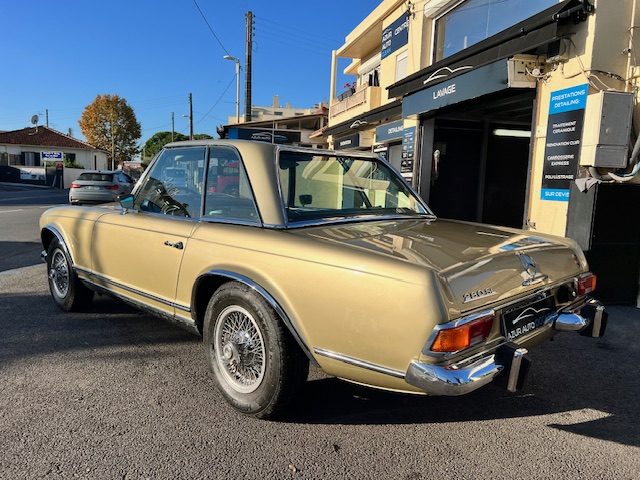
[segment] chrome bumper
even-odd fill
[[[46,263],[47,261],[47,252],[46,250],[42,250],[40,256],[42,262]]]
[[[512,343],[506,343],[497,348],[494,352],[470,363],[466,360],[450,365],[437,365],[412,361],[405,375],[405,381],[431,395],[455,396],[467,394],[491,382],[498,377],[503,381],[508,391],[515,392],[521,388],[529,368],[530,361],[526,355],[528,351]],[[589,300],[579,305],[556,313],[548,319],[556,331],[575,331],[590,337],[599,337],[604,335],[607,318],[604,306],[594,300]]]

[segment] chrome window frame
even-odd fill
[[[185,217],[168,215],[160,213],[144,211],[134,208],[128,209],[121,213],[136,213],[134,214],[163,218],[170,220],[185,221],[196,223],[228,224],[233,225],[257,227],[262,228],[265,226],[262,220],[261,213],[256,201],[253,186],[248,174],[247,178],[251,190],[255,207],[258,214],[259,220],[254,222],[250,221],[227,219],[218,219],[204,215],[206,188],[206,179],[203,175],[203,190],[201,198],[201,208],[197,217]],[[162,153],[166,150],[178,148],[205,148],[204,171],[208,173],[210,148],[217,147],[225,147],[233,149],[237,154],[244,167],[244,161],[242,156],[239,151],[235,146],[223,144],[203,144],[199,145],[177,145],[169,147],[164,147],[153,157],[148,166],[136,183],[130,194],[133,195],[135,205],[135,199],[150,173],[150,172]]]
[[[396,215],[392,214],[380,215],[370,214],[356,215],[348,217],[330,217],[319,219],[295,221],[293,222],[289,221],[286,208],[283,197],[283,192],[280,179],[279,170],[280,154],[283,152],[290,152],[305,153],[318,156],[331,157],[339,156],[340,150],[312,149],[277,145],[274,154],[274,171],[280,209],[282,214],[283,228],[287,229],[300,228],[311,226],[326,225],[370,221],[399,220],[415,220],[421,218],[420,216]],[[369,152],[353,151],[345,151],[344,156],[378,161],[388,167],[402,182],[425,210],[427,212],[423,218],[426,220],[434,220],[437,218],[427,204],[410,184],[405,179],[395,167],[378,155]]]
[[[235,146],[229,145],[208,145],[206,157],[204,181],[203,189],[202,206],[200,220],[211,223],[237,224],[240,225],[264,227],[264,222],[256,198],[255,192],[253,186],[246,169],[244,160],[240,152]],[[251,193],[251,199],[258,217],[256,221],[241,219],[223,218],[211,217],[205,214],[208,175],[210,163],[210,153],[213,148],[222,148],[230,150],[236,154],[241,165]]]

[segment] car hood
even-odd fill
[[[443,219],[431,220],[410,220],[364,222],[316,227],[297,230],[297,234],[393,258],[427,268],[435,272],[442,281],[446,296],[463,311],[498,301],[573,276],[586,269],[582,253],[573,241],[569,239],[520,230]]]

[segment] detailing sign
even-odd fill
[[[557,91],[551,93],[544,159],[541,195],[541,200],[560,201],[569,202],[570,183],[575,179],[579,162],[585,108],[588,91],[588,83]]]
[[[403,120],[396,121],[381,125],[377,127],[375,132],[376,138],[376,142],[380,143],[395,140],[401,139],[403,135]]]
[[[381,58],[382,60],[408,43],[408,36],[409,20],[407,15],[403,13],[403,15],[382,31],[382,39]]]
[[[241,139],[279,144],[290,144],[300,142],[301,137],[300,132],[295,131],[263,129],[243,128],[234,128],[229,129],[228,139]]]

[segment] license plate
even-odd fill
[[[503,333],[508,341],[512,341],[535,330],[543,325],[547,316],[554,311],[555,307],[553,296],[548,295],[535,301],[528,300],[524,302],[505,308],[502,313],[502,319]]]
[[[89,190],[99,190],[103,187],[97,186],[85,186],[84,189]]]

